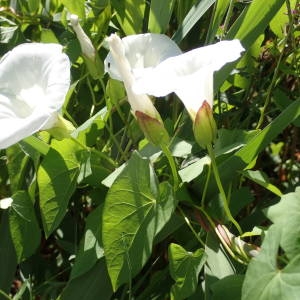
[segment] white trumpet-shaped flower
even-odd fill
[[[126,90],[127,96],[131,109],[147,138],[154,144],[167,144],[169,139],[167,131],[165,129],[159,114],[148,95],[142,93],[138,95],[133,89],[136,76],[146,68],[158,64],[167,57],[177,54],[181,52],[176,44],[163,35],[152,34],[148,34],[129,36],[121,40],[116,34],[112,34],[107,40],[110,50],[109,54],[105,60],[105,70],[109,73],[112,78],[123,81]]]
[[[178,97],[182,100],[192,119],[194,122],[199,109],[200,109],[205,100],[212,108],[213,102],[213,73],[221,68],[228,63],[237,60],[244,49],[239,40],[234,40],[230,41],[222,41],[215,44],[195,49],[180,55],[168,58],[152,68],[148,68],[144,69],[138,73],[135,81],[134,90],[137,93],[149,94],[157,97],[164,96],[172,92],[176,93]]]
[[[65,97],[70,85],[70,63],[67,55],[62,52],[62,46],[58,44],[26,43],[16,47],[5,55],[0,61],[0,149],[6,148],[27,137],[40,130],[48,129],[52,128],[57,120],[59,111],[64,103]]]
[[[132,90],[135,83],[135,79],[138,74],[146,69],[157,65],[168,57],[176,55],[181,52],[177,45],[164,35],[147,33],[149,34],[144,34],[128,36],[121,40],[116,34],[112,34],[107,40],[110,48],[110,51],[104,62],[106,72],[114,79],[123,81],[132,110],[135,115],[136,111],[144,112],[153,117],[157,116],[157,112],[150,99],[148,96],[142,93],[137,94]]]

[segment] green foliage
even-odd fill
[[[9,217],[9,224],[11,236],[13,241],[16,252],[17,258],[19,262],[24,259],[29,257],[35,252],[39,245],[41,236],[39,227],[36,218],[33,205],[29,196],[26,192],[20,191],[13,195],[13,202]]]
[[[38,171],[38,183],[40,194],[40,206],[44,229],[46,236],[49,236],[57,227],[60,223],[66,212],[66,209],[70,198],[76,187],[77,177],[79,173],[80,165],[76,152],[79,152],[79,146],[70,140],[65,140],[63,141],[53,141],[52,146],[42,162]]]
[[[157,183],[157,179],[150,165],[148,160],[142,158],[134,152],[128,163],[111,186],[105,201],[103,216],[103,241],[108,270],[111,278],[114,291],[123,283],[126,282],[140,270],[150,256],[153,242],[155,235],[169,219],[171,214],[174,209],[174,201],[171,188],[165,187],[166,191],[159,191],[159,187]]]
[[[283,299],[297,299],[300,291],[300,275],[299,262],[300,258],[299,253],[283,267],[278,268],[277,261],[277,256],[281,239],[283,234],[282,227],[273,224],[269,229],[263,242],[261,251],[259,256],[251,261],[248,268],[243,286],[242,297],[243,300],[256,298],[257,299],[270,299],[274,298]]]
[[[198,249],[193,253],[187,251],[179,245],[175,244],[170,244],[168,253],[169,257],[170,265],[169,265],[171,277],[175,280],[175,284],[172,286],[171,293],[171,299],[184,299],[191,295],[195,292],[198,282],[198,277],[201,270],[206,260],[206,256],[203,249]]]
[[[110,0],[45,0],[15,1],[1,1],[0,16],[0,57],[19,44],[27,42],[60,43],[71,60],[71,85],[61,113],[77,129],[60,141],[48,132],[39,132],[6,149],[0,150],[0,200],[13,197],[12,206],[0,210],[0,299],[138,299],[198,299],[215,300],[224,299],[295,300],[299,298],[300,275],[300,188],[299,134],[300,116],[299,79],[299,0],[242,1],[220,0]],[[218,129],[213,151],[220,178],[212,167],[213,156],[196,144],[193,132],[193,125],[178,98],[174,94],[152,101],[162,118],[158,132],[153,135],[148,120],[144,123],[131,113],[124,84],[103,73],[103,62],[108,52],[105,38],[114,32],[121,37],[148,32],[168,34],[184,52],[222,40],[239,39],[246,50],[239,61],[228,64],[214,74],[214,116]],[[70,14],[76,14],[97,55],[97,64],[86,60],[69,22]],[[168,137],[163,145],[155,146],[148,142],[159,140],[160,133]],[[234,224],[225,209],[226,203],[238,226]],[[0,100],[0,116],[4,105]],[[0,93],[6,89],[0,84]],[[143,130],[148,130],[148,136],[144,136]]]

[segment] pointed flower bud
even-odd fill
[[[102,63],[99,57],[97,52],[88,36],[86,34],[83,30],[79,23],[79,19],[77,15],[73,14],[70,17],[70,19],[71,25],[77,37],[81,47],[82,54],[88,69],[93,78],[96,79],[102,77],[104,68]]]
[[[193,127],[194,134],[196,141],[201,147],[206,148],[208,145],[213,143],[216,138],[217,132],[217,127],[214,119],[212,110],[208,102],[204,101],[197,113],[194,120]]]

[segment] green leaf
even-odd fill
[[[177,205],[177,201],[178,200],[174,199],[173,188],[168,182],[164,182],[159,185],[159,188],[160,192],[159,199],[157,202],[156,219],[156,235],[160,232],[171,218],[172,215]]]
[[[82,275],[90,270],[103,255],[104,253],[102,245],[102,234],[101,230],[103,206],[102,205],[98,207],[87,217],[86,222],[85,232],[80,244],[80,248],[78,253],[71,273],[71,279]]]
[[[289,22],[289,18],[286,4],[283,4],[279,11],[278,12],[274,17],[270,23],[270,27],[273,32],[280,38],[283,38],[285,34],[285,29]],[[295,8],[296,10],[296,0],[290,0],[290,5],[292,9]]]
[[[205,252],[207,255],[207,259],[204,270],[205,279],[205,283],[206,299],[212,299],[212,286],[221,279],[231,275],[234,275],[236,272],[235,268],[232,263],[229,257],[225,251],[223,247],[219,242],[216,237],[213,233],[208,233],[205,248]]]
[[[270,227],[264,240],[259,255],[251,260],[248,266],[244,283],[242,289],[242,300],[249,300],[255,299],[259,300],[280,299],[298,299],[300,294],[300,256],[299,252],[285,267],[279,269],[277,265],[277,255],[279,250],[280,242],[284,233],[282,231],[282,227],[275,225]]]
[[[224,185],[229,184],[237,177],[237,172],[242,170],[255,159],[256,159],[259,153],[264,150],[267,145],[278,135],[291,123],[300,115],[300,100],[296,100],[290,105],[276,118],[272,122],[256,135],[245,145],[233,155],[231,156],[219,165],[219,169],[221,180]],[[215,181],[211,180],[209,186],[209,193],[215,194],[217,190],[216,187]],[[200,178],[201,186],[203,186],[204,178]]]
[[[212,300],[222,300],[226,299],[235,300],[240,300],[241,298],[241,294],[242,286],[244,279],[244,275],[230,275],[216,282],[211,286],[212,292]]]
[[[258,170],[254,171],[250,170],[246,170],[242,172],[242,175],[253,181],[262,186],[271,192],[280,197],[282,194],[280,190],[277,187],[270,183],[269,179],[265,173],[261,171]]]
[[[29,156],[26,155],[22,150],[18,144],[16,144],[6,149],[7,157],[10,163],[7,166],[10,179],[10,186],[13,193],[17,192],[17,191],[25,188],[25,186],[26,176],[25,176],[29,161]]]
[[[103,221],[103,241],[108,270],[112,283],[114,291],[124,282],[130,282],[132,277],[141,269],[150,256],[155,233],[163,227],[163,223],[167,222],[172,210],[172,206],[169,202],[175,202],[172,195],[172,191],[166,183],[161,186],[161,195],[159,192],[156,177],[148,159],[144,159],[135,151],[127,164],[113,183],[107,195],[104,206]]]
[[[150,10],[149,21],[148,28],[149,32],[156,33],[164,33],[167,29],[172,13],[175,0],[163,0],[165,1],[157,0],[153,0],[151,1]]]
[[[224,17],[229,5],[230,1],[231,0],[218,0],[215,5],[216,5],[215,10],[213,17],[212,22],[210,25],[209,30],[207,36],[207,41],[208,43],[212,43],[214,40],[218,30]]]
[[[83,0],[75,0],[77,1],[69,0],[61,0],[61,3],[67,8],[70,13],[78,15],[79,18],[81,19],[85,19],[85,9],[84,4],[85,6],[85,1]]]
[[[117,18],[120,25],[125,34],[125,35],[136,34],[141,33],[142,31],[144,17],[145,5],[145,0],[125,0],[121,1],[117,0],[112,0],[112,5],[117,13]]]
[[[190,182],[201,174],[202,174],[203,171],[205,166],[210,165],[211,161],[209,157],[210,156],[205,156],[200,159],[184,168],[178,171],[178,173],[183,183],[184,182]]]
[[[216,0],[203,0],[198,2],[198,4],[193,6],[188,13],[184,19],[181,25],[180,25],[175,33],[172,38],[177,44],[179,44],[189,32],[193,27],[201,18],[210,7],[214,4]]]
[[[169,247],[168,253],[169,259],[169,265],[170,273],[172,277],[176,283],[172,286],[171,291],[171,299],[184,299],[188,297],[194,293],[198,284],[198,277],[200,272],[204,265],[206,258],[206,256],[203,249],[199,249],[192,253],[187,251],[179,245],[171,243]]]
[[[56,229],[65,215],[69,200],[73,193],[76,187],[77,178],[80,168],[80,164],[76,155],[80,148],[76,143],[69,139],[66,139],[62,141],[53,140],[51,149],[49,151],[42,162],[38,171],[38,184],[40,193],[40,207],[44,230],[47,237]]]
[[[239,39],[247,51],[250,47],[265,30],[274,16],[278,11],[284,2],[286,0],[268,0],[267,2],[259,0],[253,0],[248,8],[245,9],[240,15],[240,16],[233,25],[226,36],[226,39],[230,40],[235,39]],[[232,70],[236,64],[236,62],[227,64],[221,71],[216,73],[214,85],[216,91],[218,89],[229,75]]]
[[[270,0],[267,2],[263,2],[259,0],[253,0],[250,5],[245,15],[242,15],[242,22],[236,22],[231,28],[226,37],[229,39],[236,38],[241,40],[243,45],[247,48],[262,34],[274,16],[278,11],[285,1],[286,0]]]
[[[113,293],[111,285],[107,271],[105,262],[104,257],[96,262],[94,266],[87,272],[80,276],[73,279],[68,283],[59,299],[62,300],[80,299],[89,300],[101,299],[102,300],[110,300]]]
[[[282,233],[281,237],[280,244],[285,251],[287,256],[291,259],[300,253],[300,244],[299,240],[300,234],[300,187],[298,187],[295,192],[286,194],[282,196],[280,202],[270,207],[266,210],[266,214],[269,219],[276,225],[282,228]]]
[[[8,294],[11,289],[11,285],[14,278],[17,266],[17,258],[14,245],[11,236],[9,226],[9,222],[8,211],[4,211],[1,215],[0,230],[0,264],[1,268],[0,277],[0,290]],[[0,300],[8,299],[1,296],[0,292]]]
[[[35,251],[39,245],[41,236],[40,229],[37,222],[33,205],[29,196],[26,191],[20,191],[12,195],[13,201],[10,211],[9,209],[9,223],[11,235],[17,256],[18,263],[19,262],[31,256]]]

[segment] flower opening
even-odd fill
[[[62,46],[58,44],[52,44],[26,43],[16,47],[5,55],[0,62],[0,128],[7,128],[0,133],[0,149],[6,148],[38,131],[51,128],[55,123],[57,119],[58,113],[64,103],[65,97],[70,85],[70,63],[67,55],[62,52]]]

